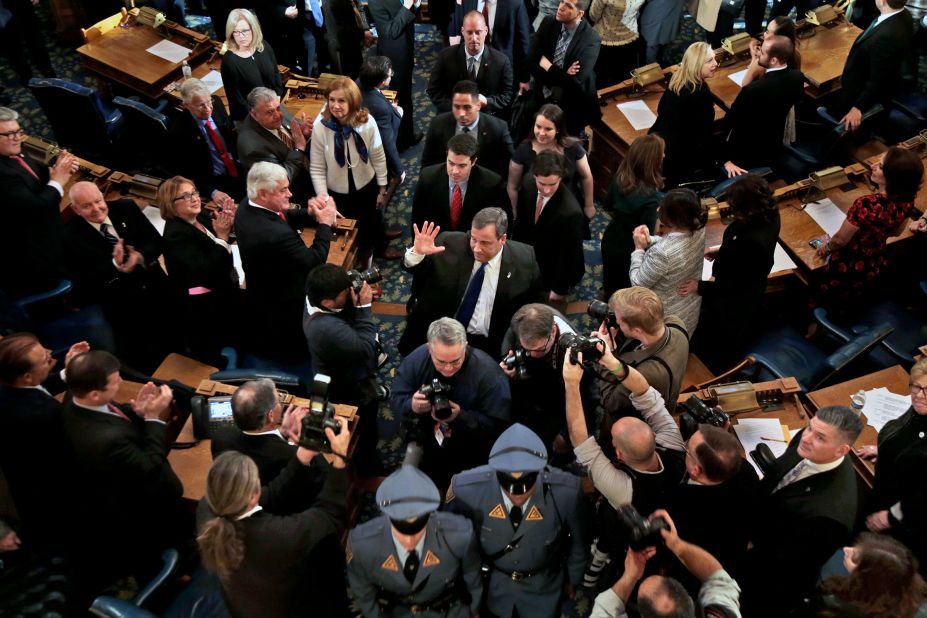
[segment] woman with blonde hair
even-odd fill
[[[262,488],[257,465],[247,456],[236,451],[226,451],[214,460],[206,478],[206,495],[197,508],[198,547],[205,567],[218,574],[224,599],[232,617],[292,618],[302,616],[332,616],[341,614],[337,598],[338,582],[343,581],[343,555],[337,541],[346,519],[348,482],[344,459],[351,436],[344,420],[335,415],[341,429],[337,435],[327,428],[326,435],[336,456],[330,465],[315,451],[300,446],[287,467],[266,487]],[[293,515],[286,510],[314,483],[319,468],[323,468],[324,482],[312,508]],[[297,422],[283,424],[299,427],[299,413],[288,412]]]
[[[386,241],[383,225],[382,210],[385,204],[387,181],[386,157],[378,127],[375,120],[362,105],[362,97],[358,86],[350,78],[338,77],[331,82],[326,95],[327,103],[314,122],[310,155],[310,174],[316,195],[333,197],[340,213],[349,218],[357,220],[358,234],[357,242],[359,261],[365,258],[376,244],[380,250],[385,249]],[[382,257],[397,259],[403,255],[398,251],[380,253]]]
[[[674,188],[685,182],[714,179],[718,174],[713,136],[714,101],[705,80],[713,76],[718,66],[713,50],[706,42],[696,42],[689,46],[684,55],[679,68],[670,79],[668,88],[659,101],[656,121],[649,132],[660,135],[667,142],[663,170],[667,188]]]
[[[269,88],[282,95],[284,91],[281,77],[277,67],[277,60],[273,50],[268,42],[264,40],[261,26],[255,15],[246,9],[239,8],[230,12],[226,24],[226,34],[225,45],[229,50],[222,56],[221,71],[223,85],[228,101],[232,120],[241,122],[248,114],[247,96],[255,88],[261,86]]]

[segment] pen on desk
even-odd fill
[[[788,441],[783,439],[772,438],[768,437],[762,437],[759,439],[766,441],[772,441],[777,442],[788,443]]]

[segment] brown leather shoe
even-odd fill
[[[386,230],[384,234],[386,239],[391,240],[401,237],[403,234],[403,229],[399,227],[394,227]]]
[[[388,247],[383,250],[374,256],[380,259],[393,260],[397,260],[403,257],[405,252],[403,250],[391,247]]]

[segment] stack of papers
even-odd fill
[[[889,391],[884,386],[865,392],[866,399],[862,411],[865,415],[869,425],[873,427],[878,433],[888,421],[898,418],[911,407],[911,397],[907,395],[898,395]]]
[[[750,419],[738,419],[737,423],[733,428],[737,436],[744,448],[747,459],[756,470],[761,479],[764,474],[748,454],[755,449],[760,444],[766,444],[777,458],[784,454],[791,436],[787,426],[782,425],[778,418]]]

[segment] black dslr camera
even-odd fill
[[[359,293],[365,282],[372,285],[380,282],[383,278],[380,269],[376,266],[372,266],[365,270],[361,271],[353,269],[346,272],[351,280],[351,285],[356,293]]]
[[[595,320],[596,324],[600,324],[604,321],[608,328],[619,328],[616,315],[609,307],[607,303],[597,300],[592,300],[588,306],[587,310],[587,314]]]
[[[570,333],[563,333],[559,340],[559,346],[565,349],[569,348],[570,360],[573,364],[579,363],[578,354],[582,352],[583,358],[583,365],[588,368],[598,361],[604,354],[604,343],[599,337],[592,337]]]
[[[718,407],[710,407],[695,395],[691,395],[686,401],[681,404],[682,409],[679,420],[680,429],[684,439],[687,440],[697,431],[700,424],[709,424],[721,428],[725,428],[729,422],[729,416]]]
[[[528,372],[527,359],[529,358],[529,354],[522,348],[516,348],[514,352],[505,357],[502,362],[504,363],[507,369],[516,371],[516,378],[521,379],[527,378]]]
[[[664,545],[660,530],[671,530],[664,518],[658,517],[646,521],[633,505],[628,504],[616,509],[619,518],[629,531],[629,547],[637,552],[650,547],[656,547]]]
[[[431,384],[423,385],[418,391],[427,397],[429,401],[434,407],[434,414],[435,418],[442,421],[450,418],[452,412],[448,395],[450,391],[450,386],[442,382],[437,378],[433,378]]]
[[[325,428],[332,428],[336,435],[340,433],[340,425],[334,420],[335,410],[328,400],[328,391],[331,378],[323,374],[316,374],[310,401],[309,413],[303,418],[299,446],[315,451],[325,453],[332,453],[332,448],[325,432]]]

